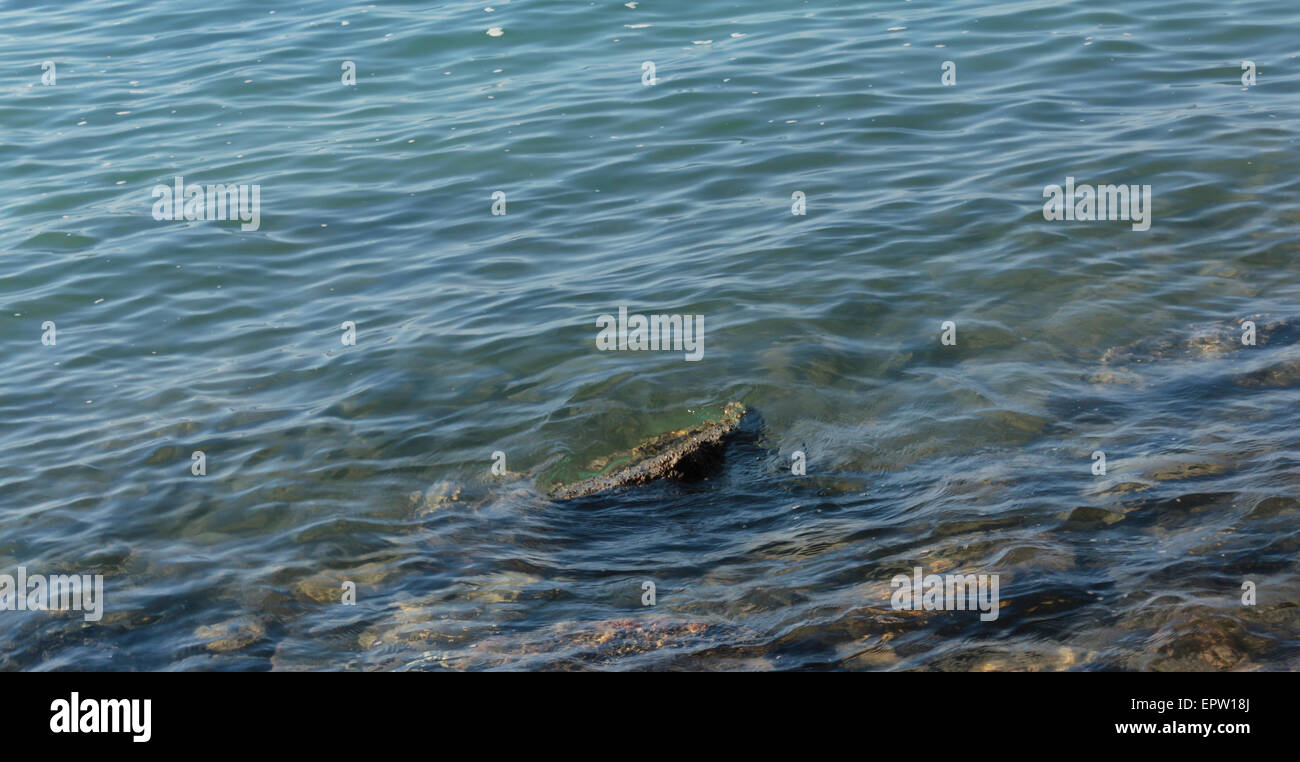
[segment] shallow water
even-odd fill
[[[1300,216],[1300,9],[1290,2],[805,2],[460,2],[351,5],[237,2],[213,9],[188,3],[15,3],[0,12],[0,295],[0,572],[104,574],[105,618],[0,610],[0,669],[1295,669],[1300,666],[1300,467],[1297,233]],[[663,484],[571,504],[546,499],[534,478],[691,423],[698,410],[732,399],[762,413],[762,437],[734,445],[724,472],[701,484]],[[891,609],[890,578],[913,568],[1001,575],[1000,617]],[[1042,189],[1066,180],[1152,185],[1153,223],[1045,221]],[[596,318],[628,310],[705,316],[703,359],[672,352],[597,351]],[[179,176],[196,183],[261,184],[261,223],[154,220],[151,188]],[[1267,338],[1243,347],[1238,322],[1250,318]],[[1257,63],[1258,83],[1243,88],[1241,61]],[[344,580],[356,583],[356,606],[338,603]],[[341,84],[341,61],[356,62],[356,86]],[[793,452],[807,453],[807,476],[791,474]],[[944,60],[956,62],[956,85],[940,84]],[[791,214],[792,192],[806,193],[807,215]],[[956,345],[940,343],[942,322],[956,323]],[[642,606],[643,581],[657,585],[656,606]],[[1241,605],[1245,581],[1258,585],[1257,605]],[[56,61],[56,84],[41,84],[44,60]],[[356,346],[341,343],[343,321],[356,323]],[[191,474],[193,451],[205,453],[207,475]],[[491,214],[493,192],[506,193],[507,214]],[[56,322],[57,343],[42,345],[43,322]],[[643,61],[654,61],[657,84],[642,85]],[[490,473],[498,450],[509,473]]]

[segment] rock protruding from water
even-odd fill
[[[589,470],[600,471],[598,475],[574,483],[557,485],[550,489],[549,496],[559,499],[569,499],[596,494],[619,488],[645,484],[655,480],[667,478],[688,480],[700,478],[714,472],[721,464],[728,439],[739,429],[747,408],[737,401],[726,405],[720,418],[706,421],[691,427],[657,436],[624,453],[617,453],[604,459]]]

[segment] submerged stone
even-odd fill
[[[204,625],[197,628],[194,633],[195,637],[204,641],[208,650],[219,653],[238,650],[262,640],[266,634],[265,626],[259,619],[248,616],[241,616],[213,625]]]
[[[1180,480],[1225,473],[1228,469],[1228,464],[1216,462],[1202,462],[1174,461],[1163,467],[1145,474],[1145,478],[1159,482],[1163,481]]]
[[[1267,387],[1280,388],[1293,386],[1300,382],[1300,358],[1290,358],[1247,373],[1235,379],[1237,385],[1245,387]]]
[[[462,496],[462,486],[444,480],[435,483],[426,491],[422,493],[418,491],[410,493],[409,501],[417,516],[425,516],[447,507],[461,500]]]
[[[727,442],[739,430],[741,421],[747,412],[743,403],[727,403],[720,418],[706,420],[693,426],[654,437],[626,452],[614,453],[591,464],[584,472],[590,476],[574,481],[557,480],[544,490],[553,498],[568,499],[597,494],[618,488],[645,484],[660,479],[699,479],[715,471],[721,464]]]
[[[1254,325],[1254,345],[1273,347],[1290,345],[1300,340],[1300,320],[1292,316],[1282,317],[1265,314],[1254,314],[1245,317],[1193,325],[1180,332],[1156,336],[1127,345],[1108,349],[1100,360],[1106,366],[1128,365],[1170,360],[1195,360],[1219,358],[1248,347],[1242,341],[1247,320]],[[1103,375],[1104,380],[1113,380]]]
[[[1141,668],[1156,671],[1239,671],[1257,669],[1255,658],[1264,654],[1270,643],[1268,638],[1251,632],[1236,615],[1218,612],[1204,606],[1195,606],[1175,612],[1151,637],[1150,642],[1157,647]]]

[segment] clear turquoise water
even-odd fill
[[[0,571],[104,573],[107,614],[94,626],[74,616],[0,611],[0,669],[1295,669],[1300,666],[1298,362],[1296,257],[1300,214],[1300,9],[1292,2],[651,2],[302,3],[234,2],[216,8],[185,3],[9,3],[0,12],[0,453]],[[533,488],[534,477],[682,425],[698,407],[737,398],[763,414],[762,446],[738,446],[721,476],[699,485],[664,484],[579,503],[554,503]],[[990,624],[960,612],[911,615],[888,607],[889,577],[916,567],[1001,574],[1002,615]],[[595,318],[625,305],[633,312],[705,315],[705,358],[692,364],[675,352],[596,352]],[[1066,179],[1153,185],[1154,224],[1045,222],[1041,190]],[[153,219],[151,187],[180,175],[188,182],[261,184],[261,227]],[[1264,344],[1207,351],[1200,334],[1253,315],[1276,328]],[[336,603],[342,579],[357,583],[357,605]],[[957,346],[939,345],[942,321],[957,323]],[[504,451],[510,476],[491,476],[492,452]],[[793,451],[807,452],[808,476],[790,474]],[[957,62],[957,85],[940,85],[942,61]],[[341,61],[357,63],[357,86],[341,85]],[[1242,582],[1258,584],[1257,606],[1240,605]],[[207,476],[190,475],[192,451],[207,454]],[[807,216],[790,214],[793,191],[807,193]],[[658,585],[657,606],[641,606],[644,580]],[[340,343],[342,321],[357,323],[356,346]],[[1241,85],[1244,59],[1258,65],[1257,85]],[[1107,475],[1092,475],[1091,452],[1107,454]],[[57,323],[57,345],[40,343],[45,320]],[[56,61],[57,83],[41,85],[44,60]],[[496,190],[507,193],[507,215],[490,214]],[[641,85],[645,60],[656,63],[657,85]]]

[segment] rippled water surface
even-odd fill
[[[581,2],[529,0],[357,5],[233,1],[215,6],[178,2],[7,3],[0,17],[0,572],[104,574],[105,617],[0,610],[0,669],[1295,669],[1300,667],[1300,282],[1295,271],[1300,213],[1300,8],[1291,0],[1075,2]],[[535,484],[548,473],[631,447],[733,399],[762,415],[759,436],[732,444],[724,470],[702,483],[668,482],[569,503],[547,498]],[[1000,617],[891,608],[890,577],[913,570],[1000,574]],[[1045,221],[1043,188],[1066,180],[1152,185],[1153,223]],[[705,316],[705,353],[597,351],[595,319],[618,310]],[[184,181],[261,185],[261,224],[154,220],[152,187]],[[1242,320],[1257,324],[1257,345],[1242,345]],[[1242,60],[1257,65],[1257,84],[1242,86]],[[807,453],[807,476],[790,473],[795,451]],[[942,62],[956,63],[956,85],[941,85]],[[806,193],[807,215],[791,214],[793,192]],[[942,322],[955,323],[956,345],[940,343]],[[656,606],[642,606],[643,582],[656,584]],[[344,60],[356,63],[356,86],[342,84]],[[356,584],[356,605],[338,602],[346,581]],[[492,215],[493,192],[506,193],[506,215]],[[207,475],[191,474],[193,452],[204,452]],[[56,83],[42,85],[43,61],[55,61]],[[1246,581],[1257,586],[1257,605],[1241,605]],[[356,346],[342,343],[344,321],[356,323]],[[499,450],[509,472],[489,472]]]

